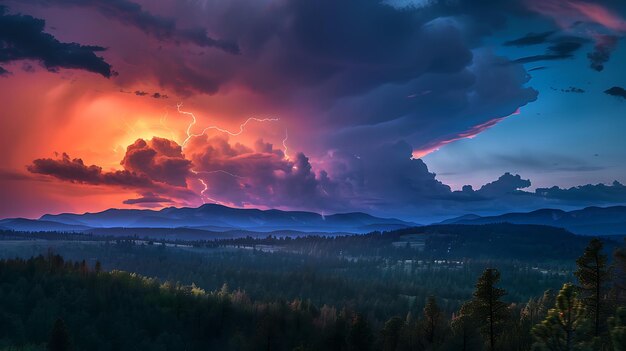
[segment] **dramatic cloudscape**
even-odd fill
[[[98,211],[110,208],[156,208],[214,203],[245,208],[310,210],[325,213],[360,211],[424,222],[470,213],[491,214],[548,207],[568,209],[626,203],[626,137],[626,70],[625,66],[626,2],[615,0],[464,0],[316,1],[294,0],[21,0],[0,2],[0,93],[2,97],[0,139],[0,217],[37,217],[46,213]]]

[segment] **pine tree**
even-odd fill
[[[481,332],[486,339],[490,350],[495,350],[496,340],[502,331],[502,327],[509,315],[508,305],[500,300],[506,294],[505,290],[494,286],[500,281],[500,274],[497,269],[487,268],[477,282],[476,287],[471,304],[472,311],[475,316],[476,320],[481,321]]]
[[[67,351],[71,349],[70,345],[71,346],[69,333],[64,321],[59,317],[55,322],[52,329],[47,347],[48,351]]]
[[[423,310],[424,314],[424,331],[426,339],[429,344],[433,344],[438,336],[440,328],[442,316],[442,313],[437,304],[434,296],[430,296],[427,301],[426,305]]]
[[[602,253],[603,245],[601,240],[593,238],[582,255],[576,261],[578,268],[574,275],[578,278],[580,288],[582,292],[583,302],[593,322],[593,336],[597,337],[601,335],[605,318],[604,314],[606,286],[610,278],[610,273],[607,264],[607,256]]]
[[[614,261],[615,275],[613,281],[614,291],[617,303],[622,306],[626,305],[626,247],[623,247],[615,251],[614,256]]]
[[[579,338],[581,331],[584,331],[586,319],[586,313],[585,306],[579,298],[575,288],[571,283],[564,284],[557,297],[555,308],[549,310],[548,314],[544,320],[533,328],[532,333],[536,340],[533,349],[539,350],[562,351],[567,351],[574,350],[576,346],[580,346]]]

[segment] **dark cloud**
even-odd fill
[[[399,136],[417,150],[435,142],[448,141],[463,137],[516,112],[518,108],[536,99],[538,93],[527,85],[529,77],[522,66],[480,48],[483,38],[504,27],[509,12],[527,13],[523,4],[486,1],[479,4],[471,1],[435,2],[422,8],[395,8],[379,0],[317,1],[273,1],[269,12],[265,2],[247,0],[204,2],[167,2],[151,6],[180,21],[156,16],[142,7],[127,0],[64,0],[54,1],[30,0],[42,4],[86,7],[167,40],[155,55],[146,55],[145,46],[121,45],[121,57],[142,57],[141,64],[123,72],[118,81],[133,83],[151,80],[178,95],[219,94],[224,86],[232,87],[226,95],[235,96],[242,91],[255,97],[241,107],[241,114],[263,114],[294,116],[293,111],[307,111],[299,114],[301,122],[282,116],[287,123],[307,124],[311,134],[309,140],[328,139],[331,147],[357,149],[363,136],[382,144],[397,141]],[[217,37],[236,38],[241,48],[241,55],[226,55],[214,49],[195,52],[170,44],[185,32],[185,38],[192,37],[188,28],[208,27]],[[325,150],[307,150],[313,159]]]
[[[476,51],[473,64],[468,68],[454,74],[428,74],[405,83],[381,87],[363,95],[344,99],[335,103],[326,113],[326,118],[332,118],[335,125],[339,125],[340,129],[336,132],[326,134],[327,144],[340,149],[347,149],[354,153],[365,153],[364,149],[402,139],[409,143],[416,150],[433,149],[450,141],[473,136],[496,124],[502,119],[516,112],[519,107],[536,99],[537,93],[534,89],[524,86],[529,77],[521,65],[510,64],[508,60],[495,56],[491,52]],[[365,147],[361,140],[370,140]]]
[[[181,147],[173,141],[162,138],[154,137],[148,141],[139,138],[134,144],[128,146],[124,159],[121,161],[121,165],[127,170],[137,174],[145,176],[153,180],[175,186],[186,187],[186,180],[190,173],[191,166],[191,162],[183,156]]]
[[[545,54],[535,55],[521,58],[514,60],[514,62],[521,63],[528,63],[540,61],[553,60],[559,60],[572,58],[574,55],[574,53],[582,47],[583,43],[582,41],[569,41],[559,40],[554,42],[554,44],[549,46]]]
[[[585,91],[584,89],[572,86],[568,87],[570,88],[564,89],[560,89],[560,91],[567,93],[584,93]]]
[[[422,206],[437,199],[444,199],[450,196],[450,187],[437,180],[434,173],[430,172],[424,162],[420,159],[411,158],[412,148],[408,143],[401,141],[380,145],[374,149],[368,149],[361,153],[354,154],[342,152],[335,153],[325,162],[333,169],[332,178],[334,182],[340,184],[339,188],[353,196],[355,202],[362,206],[366,205],[381,209],[387,207],[396,209],[401,206]]]
[[[580,203],[622,203],[626,202],[626,186],[625,186],[615,180],[611,185],[599,184],[593,185],[591,184],[564,189],[559,187],[543,188],[536,189],[535,194],[538,196],[550,199],[554,199]]]
[[[590,67],[597,71],[602,71],[604,68],[604,64],[609,61],[611,55],[617,46],[619,38],[613,35],[596,35],[596,42],[594,46],[594,51],[588,54],[587,56],[590,61]]]
[[[545,43],[551,35],[552,36],[556,31],[547,31],[540,33],[528,33],[524,36],[504,43],[505,46],[527,46],[541,44]]]
[[[159,92],[150,93],[143,91],[139,90],[135,90],[137,91],[134,91],[134,94],[138,96],[149,96],[156,99],[167,99],[168,97],[167,95],[159,93]]]
[[[614,86],[604,91],[606,94],[614,96],[619,97],[626,99],[626,89],[623,88],[618,86]]]
[[[480,195],[488,197],[500,197],[509,194],[511,194],[521,189],[526,188],[531,186],[530,180],[522,179],[520,175],[513,175],[507,172],[503,175],[499,177],[499,179],[490,183],[484,185],[476,192]]]
[[[48,176],[63,181],[80,184],[118,187],[140,192],[146,200],[151,197],[164,197],[176,199],[182,204],[196,200],[200,197],[186,186],[186,177],[188,176],[191,162],[183,157],[179,146],[166,139],[154,138],[148,141],[140,139],[128,147],[126,155],[122,161],[123,170],[107,171],[96,165],[87,165],[79,158],[72,159],[65,153],[61,154],[59,158],[48,158],[36,159],[26,168],[29,172]]]
[[[96,53],[106,49],[98,46],[87,46],[76,43],[63,43],[50,34],[44,32],[45,24],[44,20],[25,15],[18,14],[14,15],[6,14],[6,7],[0,6],[0,62],[5,63],[22,60],[38,60],[48,71],[55,71],[61,68],[74,69],[79,69],[100,74],[107,78],[112,75],[111,66],[101,57],[97,56]],[[6,69],[0,67],[0,75],[7,73]]]
[[[137,204],[141,205],[146,204],[155,204],[170,203],[175,202],[171,199],[159,196],[151,192],[143,193],[139,198],[128,199],[123,201],[124,204],[133,205]]]
[[[66,6],[85,7],[94,9],[103,15],[109,18],[120,22],[126,25],[135,27],[141,30],[145,33],[160,40],[166,40],[187,43],[191,43],[203,47],[215,47],[229,53],[235,54],[239,54],[239,48],[237,44],[228,40],[215,39],[208,35],[206,29],[201,27],[183,28],[179,27],[177,21],[173,18],[163,17],[154,15],[143,9],[141,5],[127,0],[29,0],[32,2],[53,6]]]
[[[148,177],[136,174],[127,170],[110,172],[103,172],[101,167],[94,165],[85,165],[81,158],[76,158],[72,159],[64,152],[59,159],[46,158],[33,160],[32,164],[27,166],[27,170],[32,173],[47,175],[51,176],[60,180],[83,184],[98,185],[112,185],[133,188],[148,188],[153,187],[153,183]]]
[[[582,47],[582,43],[578,42],[572,42],[562,41],[564,42],[559,42],[555,44],[548,47],[548,51],[552,53],[552,54],[556,56],[567,57],[571,57],[573,53]]]
[[[284,207],[306,209],[340,208],[346,199],[335,191],[335,186],[328,178],[326,173],[321,171],[316,176],[308,159],[303,153],[298,153],[291,159],[286,159],[282,151],[274,148],[272,144],[257,140],[254,149],[237,143],[231,145],[226,137],[210,137],[203,136],[192,140],[186,149],[193,163],[195,176],[203,180],[207,187],[205,197],[221,202],[239,206],[246,205]]]

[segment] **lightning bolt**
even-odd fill
[[[213,203],[223,205],[225,204],[221,202],[210,197],[205,194],[208,190],[208,185],[202,178],[198,177],[199,182],[202,184],[203,188],[200,193],[203,204],[207,204],[206,200],[208,200]],[[200,173],[205,173],[193,170],[190,171],[196,175]]]
[[[191,122],[187,125],[186,132],[186,137],[180,146],[184,149],[192,138],[198,137],[206,134],[209,130],[213,130],[233,136],[239,136],[244,132],[247,125],[252,121],[261,123],[270,122],[276,122],[280,120],[277,118],[261,118],[249,117],[244,123],[240,124],[238,131],[235,132],[213,125],[206,127],[200,133],[194,134],[192,131],[193,127],[197,124],[197,119],[194,113],[182,110],[183,102],[179,102],[176,106],[178,113],[192,117],[191,118]],[[238,179],[244,179],[246,178],[223,170],[203,171],[192,170],[190,171],[197,176],[198,181],[202,184],[203,188],[200,193],[203,203],[206,203],[206,200],[223,205],[223,203],[217,200],[213,199],[206,195],[209,187],[205,180],[198,176],[200,174],[222,173]],[[286,128],[285,131],[285,137],[282,142],[285,158],[289,160],[288,153],[288,148],[286,143],[288,139],[288,133]]]
[[[195,175],[196,174],[207,174],[222,173],[230,176],[236,178],[241,179],[245,179],[246,177],[241,176],[219,169],[221,170],[205,171],[193,171]]]
[[[285,159],[289,159],[288,152],[288,148],[286,143],[288,139],[288,131],[289,130],[285,129],[285,137],[282,141],[283,149],[284,147],[284,155]]]
[[[244,123],[240,124],[238,132],[232,132],[226,129],[213,125],[207,127],[203,129],[201,133],[197,134],[192,133],[191,131],[193,127],[197,122],[196,116],[191,112],[181,110],[183,103],[177,103],[177,111],[181,114],[187,115],[191,116],[192,120],[188,126],[186,130],[187,138],[183,141],[182,145],[183,149],[192,138],[197,137],[204,135],[207,131],[212,130],[216,130],[223,133],[228,134],[232,136],[237,136],[243,133],[245,128],[249,123],[253,121],[261,123],[266,122],[276,122],[280,120],[277,118],[259,118],[251,117],[247,119]]]

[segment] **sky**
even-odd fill
[[[626,31],[626,3],[618,0],[462,0],[316,1],[294,0],[1,0],[0,5],[0,181],[0,217],[36,218],[47,213],[100,211],[109,208],[164,208],[216,203],[232,207],[316,211],[324,214],[359,211],[427,223],[469,213],[484,215],[547,208],[569,209],[626,204],[626,117],[626,48],[622,40]]]

